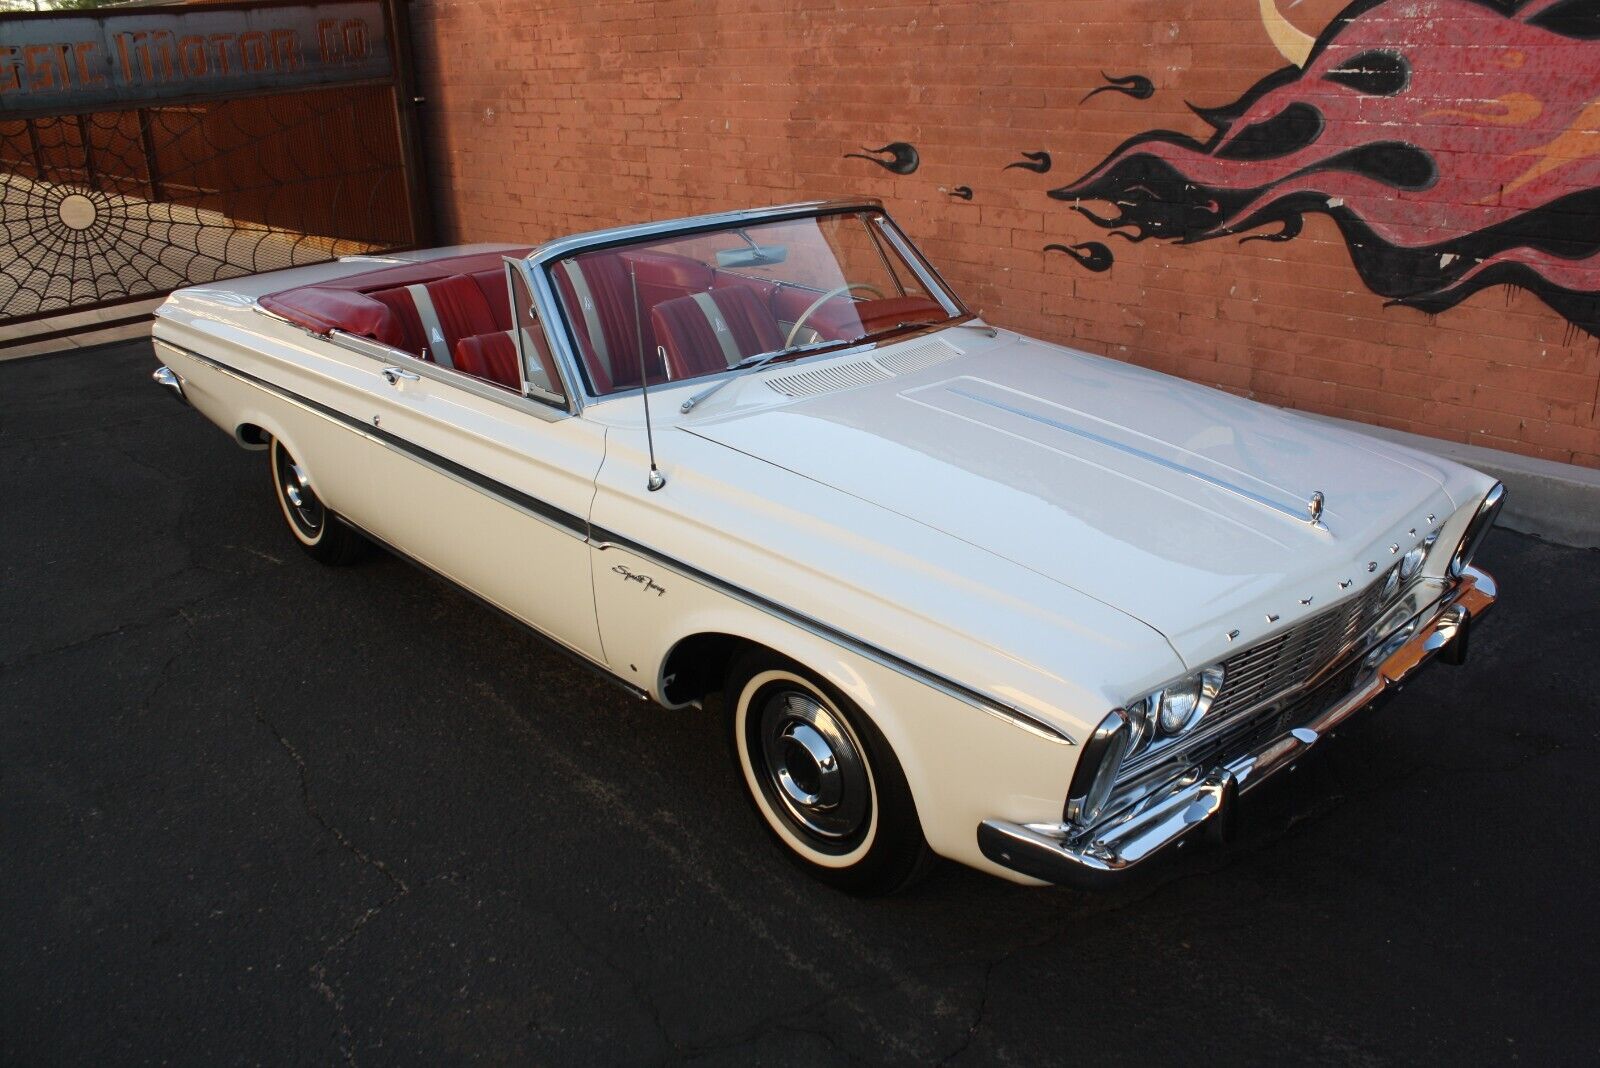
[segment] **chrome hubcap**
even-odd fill
[[[305,472],[280,445],[275,445],[277,464],[278,481],[281,493],[290,506],[289,513],[296,526],[308,537],[314,537],[320,530],[324,521],[325,510],[310,485],[308,477]]]
[[[799,831],[833,844],[863,830],[870,813],[871,791],[864,758],[837,717],[812,696],[799,690],[783,689],[769,695],[760,706],[758,724],[759,758],[755,763],[766,779],[767,791]]]
[[[285,481],[285,492],[291,503],[297,508],[305,508],[310,498],[308,481],[303,470],[299,465],[290,463],[289,468],[291,477]]]

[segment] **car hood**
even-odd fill
[[[725,415],[686,421],[682,429],[902,515],[1111,605],[1160,631],[1191,666],[1226,652],[1229,628],[1243,630],[1245,639],[1278,619],[1312,612],[1373,580],[1365,562],[1375,554],[1389,559],[1387,539],[1452,510],[1444,462],[1291,413],[1125,364],[1012,336],[907,375],[771,406],[731,402]],[[1317,491],[1325,502],[1320,524],[1309,522],[1308,503]],[[758,379],[739,383],[739,392],[764,389]]]

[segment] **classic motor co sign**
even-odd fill
[[[257,91],[276,91],[387,78],[392,67],[382,6],[375,0],[361,2],[244,8],[197,8],[192,10],[6,20],[0,44],[0,116],[44,112],[85,111]]]

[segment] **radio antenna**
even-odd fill
[[[630,262],[629,266],[635,324],[636,340],[641,381],[641,392],[644,414],[650,470],[646,488],[651,492],[658,491],[666,484],[666,480],[657,467],[653,443],[653,433],[648,395],[648,375],[646,370],[644,341],[641,325],[641,312],[638,298],[635,266]],[[658,346],[657,350],[665,364],[665,352]]]

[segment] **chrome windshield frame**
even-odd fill
[[[944,306],[949,317],[940,327],[973,318],[973,314],[888,215],[876,197],[814,201],[628,225],[554,239],[534,248],[523,260],[534,299],[564,378],[572,388],[569,400],[575,415],[592,402],[639,393],[638,387],[597,394],[585,371],[572,326],[550,273],[555,264],[573,256],[654,239],[689,236],[718,230],[831,215],[866,213],[914,273],[927,291]],[[874,347],[874,341],[863,341],[811,354],[818,358],[837,356],[843,351]],[[717,375],[701,376],[709,383]],[[902,340],[907,335],[897,334],[893,340]]]

